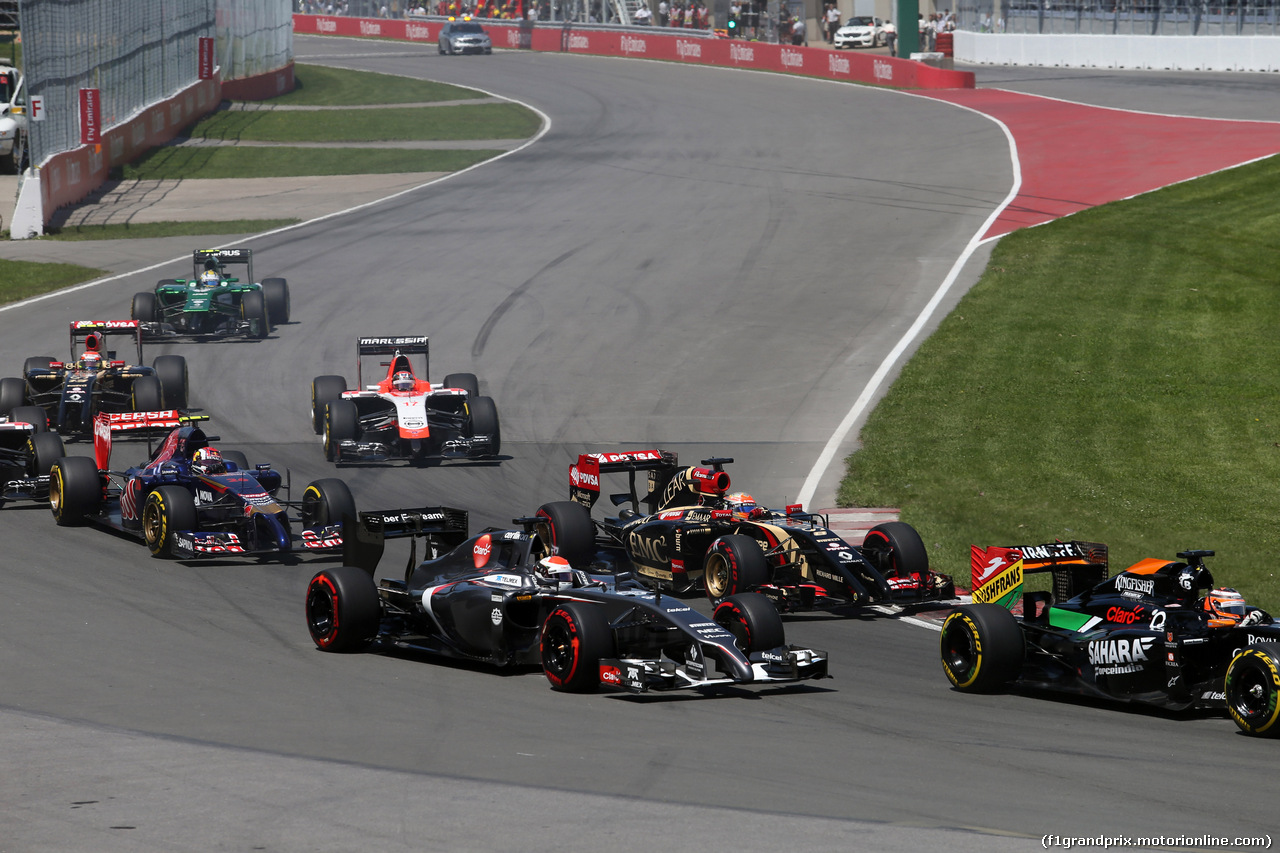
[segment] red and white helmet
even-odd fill
[[[221,454],[218,450],[212,447],[204,447],[197,450],[193,456],[191,467],[194,472],[208,475],[226,473],[226,466]]]
[[[573,577],[571,564],[563,557],[554,555],[541,559],[537,564],[537,572],[546,579],[561,582],[571,582]]]
[[[415,380],[411,372],[401,371],[393,375],[392,384],[393,389],[397,391],[412,391],[415,386]]]

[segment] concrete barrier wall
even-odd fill
[[[800,47],[687,35],[676,29],[611,29],[497,20],[481,20],[497,48],[521,49],[663,60],[774,71],[908,89],[937,89],[974,88],[973,73],[939,68],[910,60],[818,48]],[[435,43],[444,21],[368,19],[304,15],[294,15],[294,33],[374,37]]]
[[[979,64],[1063,67],[1210,71],[1280,71],[1280,36],[1177,36],[981,33],[955,31],[955,60]]]

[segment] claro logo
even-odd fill
[[[681,58],[701,58],[702,54],[700,44],[677,39],[676,44],[676,49],[677,55]]]
[[[632,37],[624,34],[621,39],[621,48],[623,53],[628,55],[633,54],[643,54],[647,52],[647,42],[643,39]]]
[[[873,77],[878,80],[891,81],[893,78],[893,67],[891,63],[885,62],[878,60],[873,60]]]

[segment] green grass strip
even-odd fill
[[[46,230],[45,239],[68,241],[104,240],[109,239],[134,239],[245,233],[253,234],[301,222],[301,219],[258,219],[252,220],[218,221],[178,221],[147,223],[132,223],[97,225],[80,225]]]
[[[271,99],[269,103],[273,105],[318,106],[336,106],[374,104],[425,103],[486,97],[484,93],[454,85],[371,72],[362,72],[305,64],[296,64],[294,73],[297,87],[294,91]]]
[[[1209,562],[1219,585],[1235,586],[1261,606],[1280,610],[1280,539],[1275,519],[1280,506],[1280,362],[1280,250],[1274,236],[1280,228],[1280,161],[1272,159],[1009,235],[1000,241],[982,278],[923,345],[869,419],[838,496],[841,505],[898,506],[925,538],[934,566],[968,581],[968,545],[1028,544],[1076,537],[1109,543],[1114,571],[1145,557],[1173,558],[1180,549],[1209,548],[1218,552]]]
[[[54,264],[0,259],[0,304],[6,304],[108,275],[106,271],[65,263]]]
[[[391,108],[345,112],[323,111],[220,111],[197,122],[188,132],[194,138],[280,142],[367,142],[421,140],[428,141],[502,139],[521,139],[534,135],[541,123],[532,111],[515,104],[499,103],[421,108]]]
[[[496,150],[353,149],[346,148],[236,147],[169,147],[154,150],[140,161],[124,166],[123,175],[126,179],[173,179],[248,178],[427,172],[450,172],[468,167],[502,153]]]

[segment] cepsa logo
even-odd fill
[[[491,538],[489,534],[485,534],[476,541],[473,547],[473,560],[476,568],[482,568],[488,563],[492,552]]]
[[[316,22],[316,27],[317,31],[322,33],[329,32],[337,32],[338,26],[335,20],[324,18],[319,18]]]

